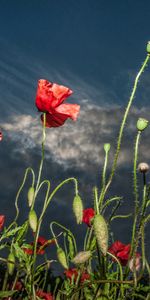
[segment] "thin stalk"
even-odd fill
[[[74,245],[75,252],[77,253],[77,247],[75,238],[71,231],[64,226],[54,221],[52,223],[51,221],[50,228],[51,229],[53,225],[56,225],[64,230],[69,234],[67,235],[70,235],[73,241]],[[55,237],[57,236],[53,235],[55,239],[57,238]]]
[[[18,218],[19,213],[18,202],[20,194],[23,188],[27,178],[28,173],[31,172],[32,174],[32,186],[34,185],[35,179],[35,175],[33,169],[30,167],[26,169],[24,177],[21,185],[17,193],[15,202],[16,212],[16,216],[13,222],[9,227],[9,230],[11,226],[15,223],[16,223],[16,222]]]
[[[105,151],[105,157],[103,169],[102,174],[102,187],[104,187],[106,183],[106,172],[108,161],[108,155],[109,151]]]
[[[43,165],[44,160],[45,148],[46,132],[46,113],[44,113],[43,116],[43,124],[42,139],[42,155],[40,164],[39,169],[37,182],[35,192],[34,203],[35,201],[35,200],[37,193],[41,178],[41,176]],[[34,207],[34,204],[33,205]]]
[[[138,152],[139,142],[141,134],[141,133],[139,130],[136,139],[135,145],[134,158],[133,178],[134,193],[135,201],[134,218],[132,233],[131,245],[131,249],[130,254],[132,257],[134,247],[135,239],[136,228],[138,215],[139,209],[139,199],[137,183],[137,168]]]

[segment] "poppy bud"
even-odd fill
[[[108,153],[110,149],[110,144],[109,143],[105,143],[104,145],[104,149],[106,153]]]
[[[58,260],[62,266],[66,269],[68,269],[68,265],[66,260],[66,256],[65,253],[61,247],[57,248],[57,256]]]
[[[13,253],[11,253],[13,252],[9,253],[7,260],[8,260],[7,265],[9,275],[12,275],[15,267],[15,257]]]
[[[75,215],[77,223],[77,224],[81,224],[82,223],[83,215],[83,206],[82,201],[79,195],[76,195],[73,201],[73,211]]]
[[[106,222],[102,215],[97,215],[94,217],[93,226],[95,235],[99,249],[100,249],[104,256],[106,255],[108,248],[108,230]]]
[[[72,262],[75,264],[80,264],[84,263],[90,259],[91,255],[91,251],[82,251],[80,252],[73,258]]]
[[[146,173],[149,169],[149,165],[148,164],[143,162],[144,163],[140,163],[138,166],[138,170],[142,173]]]
[[[147,46],[147,51],[150,55],[150,41],[148,41]]]
[[[31,186],[28,191],[28,196],[27,194],[28,198],[28,203],[29,207],[31,207],[34,199],[34,188],[35,187]]]
[[[31,228],[33,231],[34,233],[36,231],[37,225],[37,217],[36,212],[32,209],[31,211],[30,209],[28,220],[29,220],[29,224]]]
[[[147,122],[149,121],[143,118],[139,118],[137,122],[137,128],[139,131],[143,131],[146,127],[147,128],[149,122]]]

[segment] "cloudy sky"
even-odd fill
[[[62,1],[42,0],[23,1],[15,0],[0,0],[0,126],[4,136],[3,141],[0,145],[0,186],[1,212],[7,215],[9,221],[15,212],[14,207],[15,195],[23,177],[25,168],[32,166],[37,173],[40,158],[41,140],[42,130],[39,115],[35,106],[35,97],[38,79],[43,78],[69,87],[75,92],[70,98],[70,102],[80,104],[81,112],[77,122],[67,121],[63,127],[47,130],[46,155],[43,176],[51,181],[53,187],[62,180],[69,177],[76,176],[79,181],[79,188],[86,207],[91,206],[93,202],[92,190],[95,185],[100,186],[100,179],[104,156],[103,144],[107,142],[111,143],[108,174],[113,158],[119,127],[133,84],[135,76],[146,56],[146,45],[150,37],[150,2],[146,0],[118,1],[104,0],[68,0]],[[133,208],[132,177],[133,159],[132,155],[136,133],[136,124],[138,117],[150,118],[150,65],[141,78],[132,109],[127,123],[116,175],[109,196],[119,195],[124,197],[122,212],[128,212]],[[68,185],[57,195],[47,213],[47,220],[43,227],[43,231],[48,229],[50,221],[55,220],[62,222],[67,226],[73,227],[72,202],[73,192],[72,186]],[[149,141],[150,129],[146,130],[142,136],[139,155],[139,159],[150,163],[149,150]],[[116,226],[114,235],[117,240],[124,235],[122,242],[129,242],[130,230],[127,230],[128,221],[122,221],[120,227]],[[21,218],[26,218],[28,213],[26,202],[26,191],[29,185],[29,181],[25,187],[25,192],[20,200],[22,209]],[[37,210],[40,211],[42,204],[42,194],[37,201]],[[62,216],[62,208],[66,217]],[[85,228],[81,228],[81,233]]]

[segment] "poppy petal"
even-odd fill
[[[36,95],[36,105],[39,111],[45,112],[49,112],[52,109],[56,107],[62,103],[65,99],[73,93],[70,89],[64,86],[56,84],[57,83],[52,83],[44,79],[40,79],[38,82],[37,94]]]
[[[76,104],[63,104],[59,105],[59,106],[55,108],[55,112],[66,115],[67,116],[73,120],[76,120],[80,110],[80,106]]]

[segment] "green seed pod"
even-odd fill
[[[29,220],[29,224],[31,228],[33,231],[34,233],[36,231],[37,225],[37,217],[36,212],[32,209],[31,211],[30,209],[28,220]]]
[[[148,41],[147,46],[147,51],[150,55],[150,41]]]
[[[100,249],[104,256],[106,256],[106,255],[108,248],[108,230],[106,222],[102,215],[97,215],[94,217],[93,226],[95,235],[99,249]]]
[[[83,251],[79,252],[73,259],[72,262],[75,264],[82,264],[88,261],[91,257],[92,256],[91,251]]]
[[[77,224],[81,224],[82,223],[83,215],[83,206],[82,201],[79,195],[77,195],[74,197],[73,204],[73,211],[75,215],[77,223]]]
[[[58,260],[62,266],[66,269],[68,269],[68,266],[65,253],[61,247],[57,248],[57,256]]]
[[[15,265],[15,257],[13,253],[11,253],[13,252],[9,253],[7,260],[8,260],[7,265],[9,275],[12,275],[14,271]]]
[[[74,246],[73,242],[72,237],[68,235],[68,242],[69,246],[68,244],[69,248],[69,255],[72,260],[74,256]]]
[[[139,118],[137,122],[137,128],[139,131],[143,131],[146,127],[147,128],[149,122],[147,122],[149,121],[143,118]]]
[[[110,149],[110,144],[109,143],[105,143],[104,145],[104,149],[106,153],[108,153]]]
[[[29,207],[31,207],[34,199],[34,195],[35,191],[34,192],[34,187],[31,186],[28,191],[28,196],[27,194],[28,198],[28,203]]]

